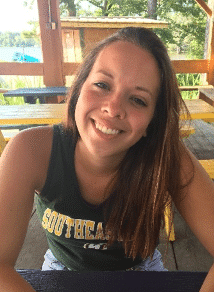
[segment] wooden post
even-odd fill
[[[63,53],[62,42],[61,27],[59,5],[59,0],[37,0],[38,4],[39,18],[42,47],[44,67],[44,84],[47,86],[65,86],[65,79],[63,75]],[[58,102],[58,97],[49,97],[46,102]]]
[[[209,36],[208,49],[208,53],[209,69],[209,73],[207,74],[207,78],[208,84],[214,85],[214,28],[213,21],[214,19],[213,14],[212,12],[211,22],[210,20]],[[211,0],[211,5],[212,11],[214,11],[214,0]]]
[[[205,0],[195,0],[199,5],[207,14],[207,15],[212,16],[212,9],[210,9],[210,7],[206,4],[207,3],[203,1]]]

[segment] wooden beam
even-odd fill
[[[205,0],[195,0],[199,5],[206,13],[208,15],[211,17],[213,13],[212,12],[212,11],[208,5],[203,1]]]
[[[39,18],[40,28],[42,47],[44,67],[44,84],[47,86],[64,86],[65,80],[63,74],[63,51],[62,44],[61,27],[59,7],[59,0],[37,0],[38,6]]]
[[[191,91],[195,90],[195,91],[206,89],[213,89],[213,86],[211,85],[197,85],[195,86],[179,86],[179,89],[182,91]]]
[[[63,63],[63,71],[65,76],[70,76],[75,74],[78,69],[78,68],[81,63]]]
[[[8,89],[0,88],[0,93],[5,93],[9,91],[11,89]]]
[[[72,29],[77,28],[98,28],[115,29],[119,29],[125,27],[137,27],[158,28],[168,28],[168,23],[165,21],[161,21],[150,19],[144,19],[141,17],[94,17],[86,18],[71,17],[67,18],[63,18],[61,22],[62,28],[68,28]]]
[[[207,74],[207,78],[208,84],[214,85],[214,29],[213,18],[211,22],[210,20],[209,33],[208,50],[209,68],[209,73]],[[211,1],[212,9],[214,12],[214,1],[212,0]]]
[[[0,75],[20,75],[39,76],[43,76],[43,70],[44,64],[42,63],[27,63],[9,62],[1,62],[0,65]]]
[[[209,61],[207,60],[173,60],[172,63],[174,67],[176,73],[208,73],[209,71]]]

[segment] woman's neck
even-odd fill
[[[84,171],[89,173],[92,175],[104,177],[106,176],[110,176],[114,175],[117,171],[122,160],[124,156],[124,154],[111,156],[103,156],[90,153],[83,143],[82,143],[80,139],[77,143],[75,151],[75,165],[80,167],[85,170]]]

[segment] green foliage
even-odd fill
[[[108,0],[104,1],[100,0],[89,0],[86,2],[88,2],[96,7],[95,14],[98,16],[145,16],[145,12],[147,8],[147,1],[131,0]]]
[[[179,86],[193,86],[202,85],[202,81],[201,74],[195,74],[189,73],[185,74],[181,73],[180,74],[176,74],[177,79]],[[198,95],[198,90],[193,90],[195,91],[182,91],[181,94],[183,99],[196,99]]]
[[[188,58],[202,58],[203,56],[205,36],[206,14],[198,5],[195,0],[158,0],[156,10],[157,20],[166,20],[169,24],[169,29],[155,29],[156,32],[161,38],[167,47],[170,47],[173,43],[181,53],[187,53]],[[87,0],[60,0],[60,8],[62,16],[96,16],[94,17],[103,16],[140,16],[144,18],[148,17],[147,8],[148,0]],[[24,4],[31,7],[35,0],[25,0]],[[90,4],[88,9],[83,8],[83,2]],[[206,4],[209,1],[205,0]]]
[[[207,17],[205,12],[198,5],[195,0],[160,0],[157,8],[157,12],[158,18],[167,21],[169,24],[169,28],[166,30],[155,30],[159,35],[166,45],[174,44],[178,47],[181,52],[187,52],[188,56],[192,58],[202,58],[203,56],[205,37],[205,29]]]
[[[0,77],[0,88],[16,89],[21,88],[36,87],[40,87],[44,86],[43,82],[43,78],[40,76],[5,76],[5,78],[4,79]],[[3,94],[0,94],[0,105],[18,105],[25,104],[24,99],[23,97],[4,97]]]
[[[32,38],[24,39],[21,35],[21,33],[5,32],[4,33],[0,32],[0,46],[5,47],[28,47],[35,46],[36,43],[34,39]]]

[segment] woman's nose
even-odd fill
[[[113,95],[115,96],[109,97],[103,102],[102,109],[101,109],[103,113],[108,114],[109,117],[115,118],[115,117],[120,119],[124,119],[126,115],[126,112],[124,102],[123,102],[121,97],[117,96]]]

